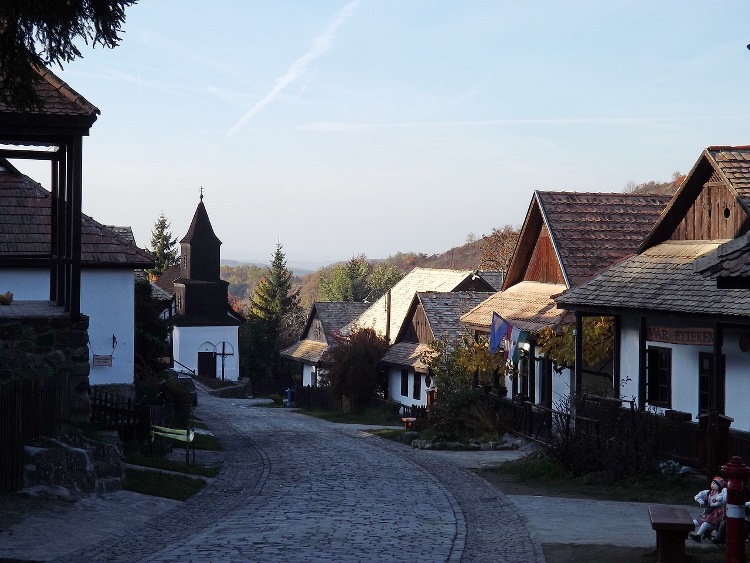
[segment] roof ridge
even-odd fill
[[[75,90],[67,83],[52,72],[49,68],[40,65],[32,64],[33,68],[41,78],[47,82],[66,98],[82,109],[96,115],[100,115],[100,110]]]

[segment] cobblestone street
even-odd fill
[[[202,393],[197,413],[225,444],[226,456],[222,472],[201,494],[152,518],[113,535],[103,534],[102,539],[56,560],[61,561],[484,561],[544,561],[540,544],[531,540],[525,517],[499,491],[469,471],[446,460],[372,436],[360,430],[300,415],[290,410],[253,406],[252,400],[218,399]]]

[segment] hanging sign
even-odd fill
[[[691,345],[712,346],[714,341],[713,332],[712,328],[702,328],[698,327],[690,328],[682,328],[651,326],[647,326],[647,340],[651,341],[687,345]]]
[[[112,355],[93,355],[93,366],[110,367],[112,366]]]

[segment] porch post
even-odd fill
[[[646,400],[647,369],[646,362],[646,344],[647,334],[646,317],[640,317],[639,340],[638,365],[639,366],[638,375],[638,405],[640,409],[645,408]]]
[[[718,412],[723,415],[725,410],[724,398],[719,396],[721,388],[720,382],[720,372],[723,368],[722,361],[723,335],[723,325],[717,322],[714,328],[713,357],[711,374],[710,391],[710,409]]]
[[[612,354],[613,370],[613,379],[612,383],[613,387],[613,398],[619,398],[622,396],[621,387],[621,368],[620,364],[621,354],[621,320],[619,316],[615,316],[613,319],[613,339],[614,337]]]
[[[582,315],[579,311],[575,311],[575,318],[574,353],[575,358],[574,363],[574,389],[576,401],[582,396],[582,369],[583,365],[582,352],[582,337],[583,333],[582,320]]]

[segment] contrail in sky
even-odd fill
[[[309,65],[323,55],[330,49],[337,29],[351,17],[361,0],[353,0],[346,5],[337,13],[325,32],[314,40],[309,51],[301,57],[294,61],[286,73],[276,79],[273,86],[269,92],[238,120],[236,124],[229,130],[228,136],[235,135],[251,119],[261,110],[272,102],[278,94],[303,75]]]

